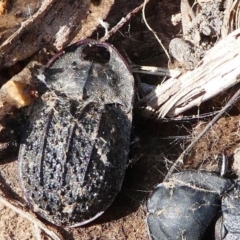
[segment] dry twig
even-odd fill
[[[145,15],[145,11],[146,5],[149,1],[150,0],[144,0],[142,12],[143,19],[147,27],[153,34],[157,40],[164,51],[170,62],[171,60],[171,58],[168,52],[162,43],[161,38],[160,40],[156,33],[149,25],[146,19]]]
[[[36,217],[25,210],[22,210],[15,201],[8,199],[7,199],[3,196],[0,193],[0,202],[17,213],[24,218],[25,218],[31,222],[36,226],[42,230],[49,236],[54,240],[62,240],[62,237],[58,236],[57,234],[52,231],[48,229],[48,227],[39,220]]]
[[[148,66],[130,65],[132,72],[137,73],[143,73],[151,75],[163,76],[174,77],[172,78],[178,77],[181,73],[181,71],[177,69],[169,69],[158,67]]]
[[[109,31],[105,34],[106,35],[99,40],[101,41],[105,41],[109,39],[109,37],[110,37],[115,33],[125,24],[130,20],[133,15],[137,13],[144,7],[144,3],[140,5],[134,9],[123,18]],[[149,1],[151,0],[147,0],[147,2]]]
[[[165,182],[171,175],[176,168],[177,167],[183,164],[184,160],[187,156],[196,143],[206,134],[209,130],[220,118],[235,102],[239,99],[240,95],[240,88],[234,95],[219,112],[206,126],[204,129],[192,142],[181,154],[171,167],[166,176],[164,179]]]

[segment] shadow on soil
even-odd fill
[[[149,119],[149,121],[137,113],[135,113],[133,123],[135,136],[138,140],[132,148],[130,154],[132,163],[128,167],[121,191],[118,195],[114,202],[100,218],[95,221],[95,223],[103,223],[110,222],[114,220],[120,219],[136,211],[141,205],[145,210],[145,203],[155,186],[161,182],[165,176],[167,172],[166,166],[172,163],[167,161],[175,160],[182,150],[180,145],[187,141],[188,136],[184,126],[189,123],[178,122],[180,123],[170,122],[163,123],[158,120]],[[134,110],[138,112],[140,110]]]

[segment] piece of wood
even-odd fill
[[[240,82],[240,70],[239,66],[240,60],[240,29],[237,29],[226,37],[218,42],[214,47],[207,52],[205,56],[194,70],[185,73],[176,78],[171,78],[162,84],[158,85],[153,92],[149,94],[140,101],[140,104],[145,104],[150,111],[155,111],[161,119],[166,116],[171,117],[176,116],[193,107],[198,106],[203,102],[211,98]]]
[[[240,26],[240,4],[239,0],[226,0],[225,4],[226,10],[225,8],[223,23],[221,31],[222,38],[226,37],[229,33],[239,28]]]
[[[33,74],[37,75],[38,69],[40,69],[41,64],[33,59],[24,69],[13,77],[1,87],[0,92],[0,120],[8,113],[9,113],[12,108],[13,107],[20,108],[28,105],[33,101],[34,97],[31,92],[32,89],[30,88],[32,77],[33,79]]]
[[[45,46],[50,45],[58,51],[69,44],[81,27],[81,21],[86,18],[89,6],[90,0],[77,0],[73,1],[57,0],[45,0],[36,14],[35,14],[26,21],[22,23],[21,27],[9,38],[0,46],[0,69],[4,67],[10,67],[15,63],[29,57],[41,49]]]

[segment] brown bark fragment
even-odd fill
[[[86,16],[89,5],[89,0],[76,0],[72,1],[58,0],[45,0],[38,12],[26,21],[22,23],[22,27],[17,31],[0,46],[0,68],[13,66],[13,64],[26,58],[34,54],[46,45],[50,45],[56,49],[54,50],[59,50],[68,45],[81,27],[81,22]]]

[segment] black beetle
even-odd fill
[[[208,227],[216,216],[221,212],[221,201],[223,196],[229,192],[233,191],[234,185],[230,180],[222,178],[216,174],[209,172],[201,172],[188,171],[184,172],[173,174],[169,180],[158,185],[154,190],[147,203],[148,211],[147,223],[150,238],[154,240],[180,240],[184,239],[189,240],[201,240]],[[225,211],[223,223],[226,222],[226,213]],[[229,202],[228,197],[224,202]]]
[[[222,239],[227,240],[239,240],[240,238],[240,182],[238,179],[234,184],[234,188],[225,196],[223,197],[222,202],[222,217],[220,226],[220,230],[216,228],[216,232],[218,233],[215,239],[218,240]]]
[[[25,133],[22,140],[19,155],[19,172],[21,184],[28,202],[35,212],[54,224],[61,226],[80,226],[89,222],[101,215],[111,204],[120,190],[125,173],[129,151],[132,113],[133,89],[134,82],[133,77],[127,65],[116,49],[109,44],[92,40],[85,40],[72,45],[56,55],[49,63],[41,76],[41,80],[46,83],[48,89],[41,97],[35,101],[32,107]],[[88,59],[85,50],[94,52],[97,56],[99,50],[107,50],[110,58],[102,62]]]

